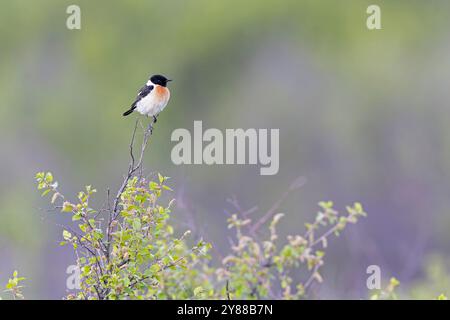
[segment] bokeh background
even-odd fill
[[[25,293],[28,298],[60,298],[66,294],[66,267],[75,261],[69,249],[58,247],[61,231],[57,224],[67,222],[67,217],[45,210],[50,207],[35,189],[34,176],[37,171],[49,170],[53,172],[65,194],[73,194],[89,183],[98,188],[97,205],[104,203],[107,187],[117,191],[128,164],[128,150],[134,119],[120,116],[150,74],[163,73],[176,80],[171,84],[172,100],[159,119],[144,161],[148,172],[158,171],[170,176],[178,206],[174,214],[179,228],[190,228],[213,244],[219,252],[227,248],[226,212],[232,210],[226,199],[235,195],[243,207],[259,206],[261,214],[271,206],[298,175],[305,178],[304,186],[283,203],[279,210],[287,215],[280,227],[283,234],[301,233],[305,222],[314,218],[319,200],[332,200],[340,211],[354,201],[361,201],[369,216],[350,228],[328,247],[323,285],[314,288],[313,298],[367,298],[366,267],[372,264],[380,265],[384,280],[394,275],[400,280],[402,298],[432,298],[441,293],[450,294],[449,262],[450,244],[450,2],[444,0],[364,1],[305,0],[149,1],[51,1],[0,0],[0,283],[5,283],[15,268],[27,278]],[[205,128],[280,128],[280,172],[274,176],[260,176],[256,166],[175,166],[170,159],[172,131],[177,128],[193,129],[193,120],[202,120]],[[369,31],[366,27],[366,7],[375,3],[382,8],[382,31]],[[66,9],[71,3],[81,6],[82,30],[68,30]]]

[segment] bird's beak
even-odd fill
[[[168,82],[174,81],[171,79],[167,79],[167,83]]]

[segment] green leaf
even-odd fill
[[[194,296],[198,296],[202,294],[204,291],[204,289],[203,288],[199,286],[200,287],[196,287],[193,292],[194,292]]]
[[[72,204],[68,202],[66,200],[63,204],[62,210],[60,211],[65,212],[72,212],[74,208],[73,204]]]
[[[87,227],[87,225],[85,224],[80,224],[79,227],[82,232],[86,233]]]
[[[159,186],[156,182],[152,181],[149,184],[149,189],[152,191],[159,190]]]
[[[390,285],[395,288],[396,287],[401,283],[394,277],[393,277],[391,278],[390,279]]]
[[[35,177],[37,181],[38,180],[43,179],[44,175],[44,172],[40,172],[36,173]]]
[[[135,218],[134,220],[133,218],[133,223],[132,223],[134,231],[135,229],[136,231],[141,229],[141,222],[139,218]]]
[[[95,239],[95,240],[99,240],[103,238],[103,234],[101,230],[97,229],[98,230],[95,230],[93,234]]]
[[[63,230],[63,238],[68,241],[71,240],[72,236],[72,234],[68,231],[67,230]]]
[[[161,268],[158,264],[154,264],[149,268],[152,273],[156,273],[160,271],[161,269]]]
[[[48,172],[48,174],[47,172],[44,179],[47,184],[51,184],[49,183],[53,182],[53,177],[52,173]]]

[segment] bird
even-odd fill
[[[123,113],[123,116],[127,116],[136,111],[143,115],[149,116],[153,117],[155,123],[159,114],[167,105],[170,98],[170,91],[167,87],[168,82],[173,81],[160,74],[150,76],[148,80],[144,86],[140,89],[136,98],[127,111]]]

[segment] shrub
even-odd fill
[[[9,292],[14,300],[19,299],[24,299],[24,297],[22,291],[23,286],[20,284],[26,279],[23,277],[19,277],[18,275],[18,271],[14,271],[13,273],[13,277],[8,280],[8,282],[5,287],[6,288],[5,292]],[[0,299],[1,301],[1,296]]]
[[[201,240],[192,246],[186,241],[189,231],[184,232],[179,238],[174,235],[174,227],[168,222],[173,201],[163,205],[159,203],[162,193],[172,191],[166,183],[168,178],[159,174],[157,181],[148,181],[144,178],[132,177],[120,197],[118,214],[110,213],[111,220],[105,225],[101,212],[90,207],[89,202],[96,190],[89,186],[79,193],[76,202],[70,202],[60,193],[51,173],[40,172],[36,176],[38,187],[44,195],[51,194],[51,203],[61,202],[59,207],[63,213],[69,213],[78,226],[76,230],[68,227],[62,231],[62,245],[70,245],[74,250],[81,275],[81,287],[76,295],[68,295],[68,299],[181,299],[192,298],[253,299],[271,298],[296,299],[304,297],[306,289],[315,281],[323,282],[319,270],[322,265],[329,236],[338,234],[350,223],[356,223],[358,218],[366,214],[358,202],[348,208],[345,216],[333,209],[333,202],[319,202],[320,209],[313,223],[306,224],[306,234],[289,236],[284,244],[278,246],[276,227],[284,214],[272,213],[266,224],[260,220],[256,223],[237,212],[228,219],[228,227],[235,230],[235,236],[230,252],[217,267],[211,267],[209,251],[212,245]],[[306,280],[294,284],[292,273],[306,269],[311,273]],[[267,224],[267,237],[260,240],[259,229]],[[319,234],[321,227],[327,229]]]
[[[320,270],[324,263],[324,250],[327,246],[330,236],[340,234],[349,223],[356,223],[365,213],[359,202],[346,208],[346,213],[341,215],[334,209],[332,202],[319,202],[320,209],[313,222],[305,224],[305,234],[289,235],[282,243],[276,229],[283,216],[277,209],[283,199],[300,186],[299,181],[294,182],[276,205],[254,222],[249,217],[249,213],[254,210],[242,210],[236,200],[232,201],[235,211],[228,220],[228,228],[235,230],[228,254],[220,262],[210,256],[211,245],[201,239],[194,244],[189,238],[189,230],[177,236],[169,219],[173,202],[163,203],[161,195],[173,191],[167,184],[169,178],[159,174],[152,182],[142,176],[142,161],[147,142],[153,131],[153,122],[145,129],[139,157],[135,157],[133,147],[138,121],[136,124],[130,146],[131,158],[127,174],[116,196],[112,200],[108,191],[106,208],[95,209],[89,204],[96,191],[90,186],[79,192],[75,200],[70,200],[59,191],[58,184],[50,172],[39,172],[35,177],[43,196],[51,195],[51,203],[64,214],[68,214],[76,227],[66,225],[62,231],[61,245],[72,247],[80,275],[80,286],[76,293],[68,295],[67,299],[282,299],[296,299],[305,297],[312,282],[323,282]],[[21,296],[19,283],[22,279],[15,274],[8,287],[16,298]],[[304,275],[305,279],[300,279],[299,275]]]

